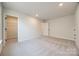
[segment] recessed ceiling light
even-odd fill
[[[58,7],[59,6],[63,6],[63,3],[59,3]]]
[[[38,17],[40,15],[36,14],[35,16]]]

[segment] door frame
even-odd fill
[[[7,14],[4,18],[4,46],[6,42],[6,36],[5,35],[7,35],[6,32],[5,28],[7,27],[5,25],[7,25],[6,22],[8,16],[15,17],[17,18],[17,28],[16,32],[17,30],[17,35],[16,40],[18,43],[18,23],[19,25],[18,21],[18,17],[16,16],[8,15]]]
[[[12,16],[7,16],[5,19],[5,26],[6,24],[5,29],[6,34],[5,32],[6,36],[6,41],[8,39],[7,36],[8,33],[6,28],[7,28],[7,21],[8,21],[7,17],[11,17],[16,18],[16,23],[17,23],[16,27],[17,25],[16,32],[17,32],[16,35],[16,42],[18,38],[18,17]]]

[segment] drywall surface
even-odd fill
[[[2,7],[0,2],[0,40],[2,40]]]
[[[47,21],[49,25],[49,36],[53,36],[54,37],[67,39],[72,40],[74,40],[74,35],[73,37],[74,33],[74,30],[73,32],[74,27],[74,23],[75,25],[74,20],[75,20],[74,17],[75,19],[74,15],[69,15],[71,16],[65,16],[60,18],[54,19]]]
[[[42,35],[47,36],[48,36],[48,23],[44,22],[42,22],[41,25],[42,31]]]
[[[79,47],[79,5],[78,5],[76,10],[75,17],[76,21],[75,22],[76,34],[75,32],[76,36],[76,41],[75,39],[78,49]]]
[[[18,41],[22,41],[27,40],[38,37],[41,35],[41,30],[40,21],[38,19],[28,16],[27,15],[22,13],[16,12],[15,11],[4,8],[4,12],[3,16],[4,14],[4,18],[8,15],[18,17]],[[7,23],[5,21],[4,19],[4,23]],[[4,24],[4,29],[6,27]],[[6,38],[5,35],[4,37]],[[4,32],[4,34],[5,34],[5,33]]]
[[[2,6],[0,2],[0,52],[1,54],[2,44]]]

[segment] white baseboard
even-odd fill
[[[60,37],[54,36],[47,36],[47,37],[59,39],[71,40],[74,41],[74,39],[72,38],[73,39],[69,38]]]

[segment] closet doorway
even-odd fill
[[[5,31],[6,41],[8,42],[12,42],[17,41],[18,37],[18,17],[12,16],[7,16],[6,19],[5,23],[6,21]]]

